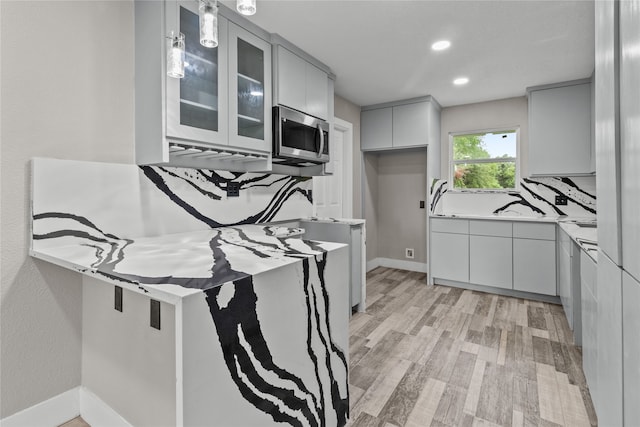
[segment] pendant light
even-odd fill
[[[256,0],[237,0],[237,10],[240,14],[245,15],[254,15],[256,12]]]
[[[185,37],[183,33],[177,33],[172,30],[167,40],[167,61],[166,65],[167,69],[167,75],[176,78],[183,78],[185,71]]]
[[[218,11],[217,0],[212,1],[210,0],[199,0],[199,13],[200,35],[200,44],[205,47],[210,48],[214,48],[218,46]]]

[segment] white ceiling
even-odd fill
[[[594,69],[594,3],[586,0],[574,1],[553,0],[537,1],[507,0],[443,1],[417,0],[411,1],[257,0],[257,13],[249,19],[269,32],[277,33],[329,66],[337,76],[335,90],[337,94],[358,105],[368,105],[432,94],[444,107],[525,95],[525,87],[589,77]],[[435,52],[430,49],[431,43],[441,39],[449,39],[453,45],[447,51]],[[452,79],[466,75],[471,81],[464,87],[453,86]],[[234,8],[236,1],[222,1],[225,5]]]

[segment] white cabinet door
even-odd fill
[[[392,148],[392,107],[361,111],[361,149],[364,151],[370,150],[387,149]]]
[[[640,340],[638,336],[640,329],[640,283],[634,279],[627,273],[623,271],[623,323],[622,327],[623,331],[623,347],[624,351],[623,360],[624,390],[624,418],[626,426],[632,426],[640,421]]]
[[[328,120],[328,74],[308,62],[306,64],[306,113],[313,116],[326,120]]]
[[[621,49],[620,66],[620,118],[621,176],[622,236],[623,256],[622,265],[636,280],[640,280],[640,224],[637,217],[640,209],[640,59],[638,52],[638,40],[640,40],[640,0],[620,1],[620,45]]]
[[[305,111],[306,105],[306,63],[303,59],[281,46],[277,46],[277,82],[278,84],[277,103],[300,111]]]
[[[430,258],[431,262],[432,277],[463,282],[469,282],[469,236],[464,234],[456,234],[431,232],[431,254]]]
[[[598,290],[597,325],[598,329],[597,368],[598,400],[595,405],[598,416],[598,424],[604,426],[623,426],[623,375],[622,368],[623,364],[622,349],[622,270],[617,266],[603,253],[599,251],[598,262]]]
[[[531,175],[566,175],[592,173],[591,166],[591,94],[590,83],[585,83],[530,91],[529,98],[529,171]]]
[[[499,237],[471,235],[469,238],[470,250],[470,283],[509,289],[513,288],[512,273],[512,237]]]
[[[599,397],[599,391],[597,380],[597,349],[598,345],[597,303],[597,267],[594,261],[585,253],[581,251],[580,273],[581,281],[581,300],[582,328],[583,332],[582,337],[583,370],[585,375],[591,396],[594,403],[598,401]]]
[[[538,240],[513,238],[513,262],[514,290],[550,295],[556,295],[556,245],[555,241],[545,240]]]
[[[429,102],[420,102],[416,103],[403,105],[393,107],[393,147],[427,146],[429,137]]]

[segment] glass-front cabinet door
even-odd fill
[[[262,39],[230,22],[228,31],[229,39],[229,144],[238,147],[263,151],[270,151],[271,147],[272,132],[271,113],[271,45]]]
[[[198,5],[197,1],[177,2],[168,1],[166,5],[167,28],[172,29],[179,25],[179,30],[185,37],[185,56],[184,77],[180,79],[166,76],[166,134],[169,139],[189,140],[203,143],[228,144],[227,55],[228,44],[227,37],[227,20],[221,16],[218,17],[218,47],[208,48],[200,44]]]

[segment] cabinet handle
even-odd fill
[[[324,149],[324,134],[320,123],[318,123],[317,127],[319,132],[320,140],[320,146],[318,151],[317,156],[319,159],[321,157]]]

